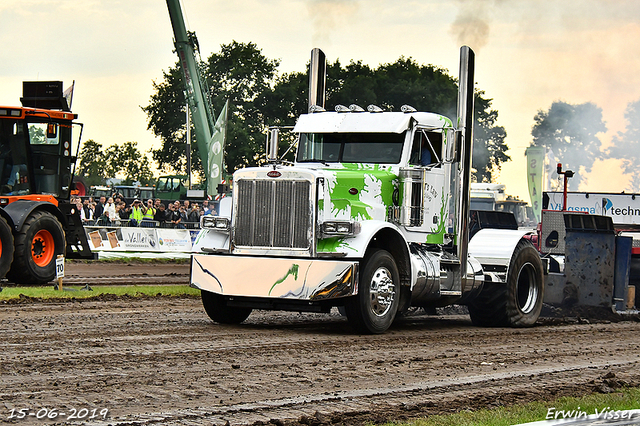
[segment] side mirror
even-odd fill
[[[456,162],[460,162],[461,160],[462,148],[463,139],[462,130],[455,130],[454,133],[454,141],[452,145],[454,150],[453,155],[453,161]]]

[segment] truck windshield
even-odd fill
[[[296,158],[298,162],[357,163],[395,164],[400,162],[405,134],[389,133],[333,133],[309,134],[301,134]]]

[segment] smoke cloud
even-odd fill
[[[449,32],[457,41],[459,45],[468,45],[476,51],[478,51],[487,44],[490,32],[490,27],[489,10],[493,2],[489,0],[458,0],[459,10]]]
[[[331,34],[335,29],[347,24],[354,14],[358,12],[360,5],[360,0],[309,0],[307,5],[313,26],[312,31],[312,41],[314,46],[321,46],[325,47],[331,45]]]

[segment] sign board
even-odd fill
[[[579,212],[598,215],[609,216],[612,218],[614,225],[640,225],[640,194],[602,193],[567,192],[567,206],[566,210],[570,212]],[[563,192],[545,192],[543,207],[548,210],[554,210],[558,211],[562,210],[563,198]]]
[[[60,255],[56,258],[56,278],[59,279],[64,277],[64,273],[65,261],[64,256]]]

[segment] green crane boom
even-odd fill
[[[187,32],[179,0],[167,0],[167,4],[174,34],[174,42],[180,65],[183,72],[186,96],[195,130],[196,139],[207,183],[207,194],[212,195],[217,193],[217,187],[222,181],[224,144],[226,123],[226,106],[215,121],[213,109],[201,77],[195,53],[199,49],[197,39],[194,32]]]

